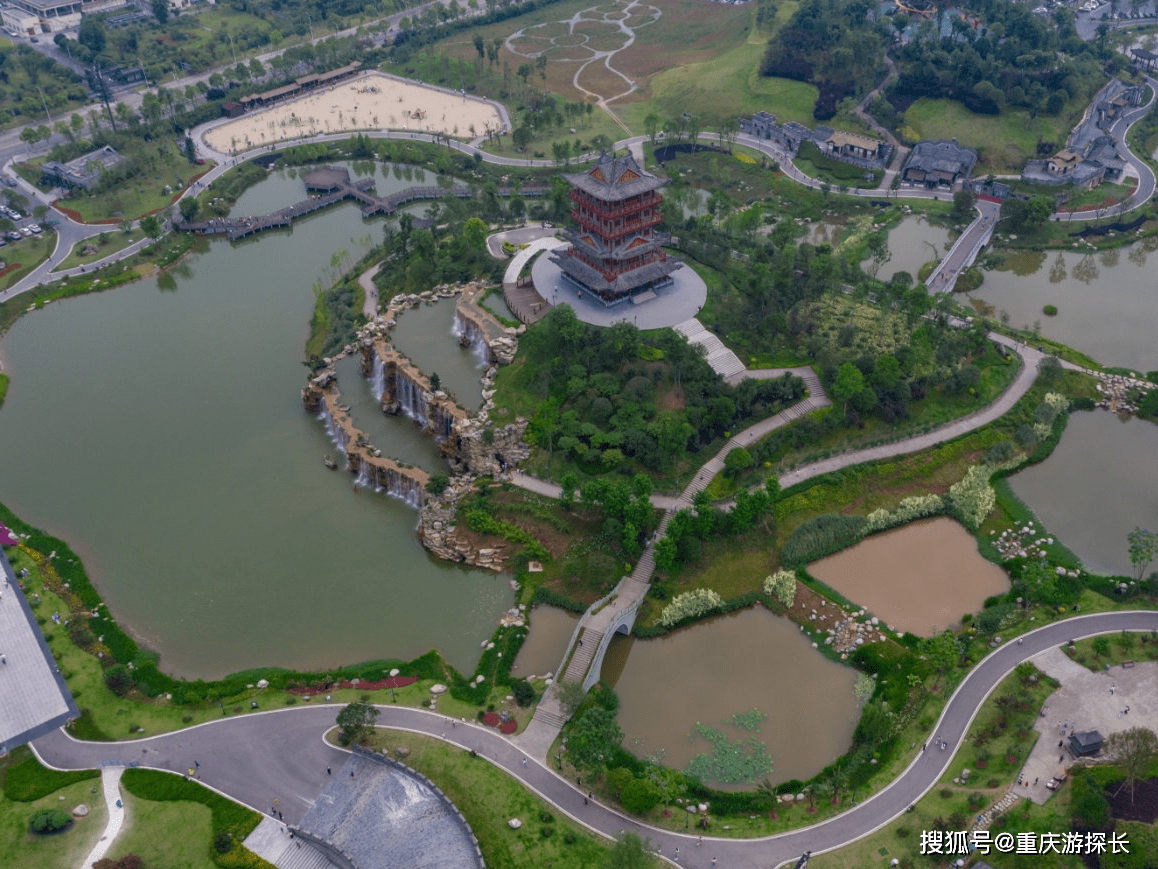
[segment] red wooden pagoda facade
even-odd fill
[[[578,227],[566,231],[570,247],[552,255],[552,261],[561,267],[564,277],[580,295],[587,291],[608,306],[639,296],[651,298],[656,291],[673,283],[670,274],[682,264],[682,260],[668,257],[662,246],[671,237],[654,229],[662,220],[659,209],[663,198],[657,190],[668,182],[644,171],[632,156],[613,157],[605,153],[590,171],[563,176],[572,186],[570,197],[574,204],[571,215]]]

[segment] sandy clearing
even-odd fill
[[[483,100],[421,85],[408,83],[379,73],[370,72],[320,91],[249,114],[208,130],[203,136],[207,144],[218,152],[229,153],[304,136],[368,129],[389,129],[444,133],[453,136],[483,135],[487,130],[502,128],[502,120],[496,108]]]

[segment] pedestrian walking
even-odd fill
[[[925,743],[923,743],[922,749],[923,753],[927,748],[927,742]]]
[[[717,858],[713,857],[711,861],[711,866],[714,867],[717,865]]]
[[[330,767],[327,767],[326,772],[327,770],[327,775],[331,775],[332,773],[332,771]]]
[[[528,765],[526,757],[522,757],[522,764],[525,769]]]
[[[585,806],[589,805],[589,801],[587,797],[584,797],[583,800]]]
[[[200,766],[199,761],[195,760],[195,768],[199,769]]]
[[[1037,777],[1036,776],[1033,784],[1034,784],[1035,787],[1038,784],[1039,778]]]

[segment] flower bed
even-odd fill
[[[482,723],[488,726],[494,727],[500,725],[500,718],[498,714],[494,712],[488,712],[483,716]]]
[[[298,695],[311,695],[326,691],[331,691],[341,689],[357,689],[371,691],[393,688],[398,689],[413,684],[418,681],[417,677],[407,676],[397,676],[374,681],[360,681],[356,683],[346,680],[340,682],[330,683],[327,688],[326,683],[318,683],[312,686],[298,686],[287,689],[293,694]]]
[[[499,731],[508,735],[514,733],[517,729],[517,722],[513,717],[499,724]]]

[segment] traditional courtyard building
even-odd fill
[[[570,197],[574,204],[571,216],[578,226],[566,232],[570,246],[552,255],[551,261],[561,268],[564,280],[581,296],[587,292],[607,306],[633,299],[637,302],[654,297],[654,292],[672,285],[671,274],[682,265],[682,260],[668,257],[662,247],[671,237],[654,229],[662,220],[659,207],[664,198],[657,190],[668,182],[644,171],[632,156],[614,157],[604,153],[593,168],[585,172],[563,176],[572,186]]]

